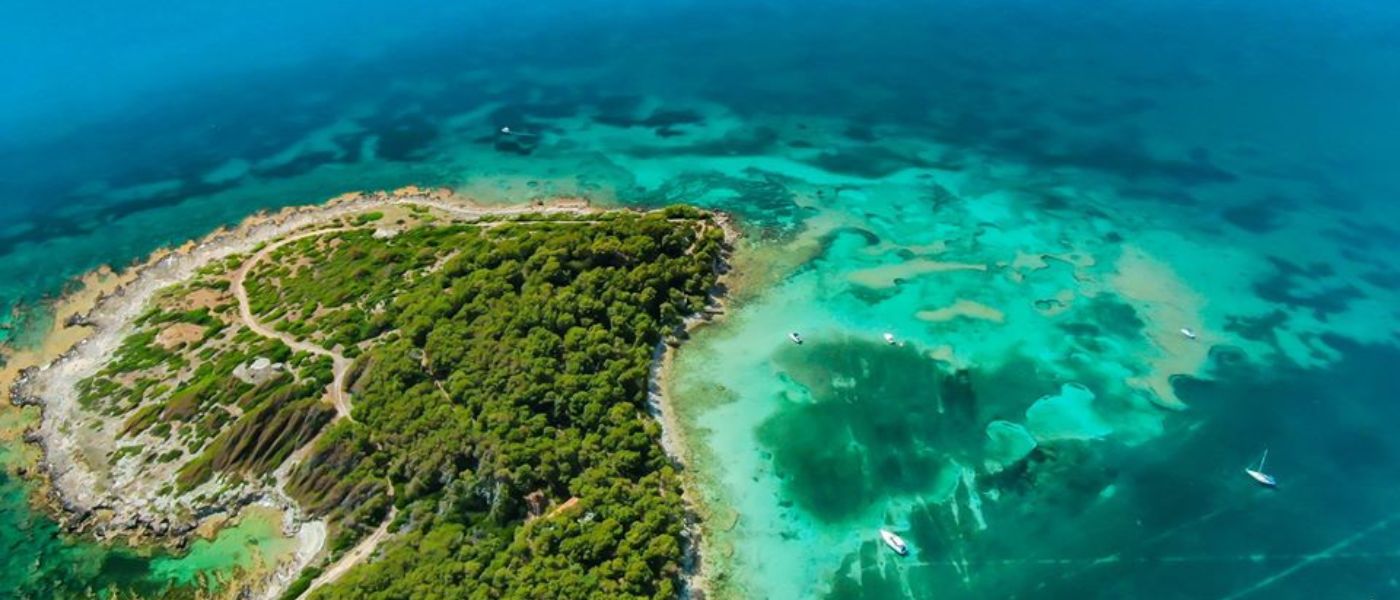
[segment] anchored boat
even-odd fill
[[[791,332],[788,336],[791,341],[796,344],[799,345],[803,344],[803,339],[798,332]]]
[[[1277,486],[1276,479],[1272,476],[1265,473],[1263,470],[1268,451],[1266,448],[1257,468],[1246,468],[1245,472],[1258,483],[1264,486],[1272,488]]]
[[[891,345],[895,345],[896,341],[895,336],[891,333],[887,332],[883,334],[883,338],[886,343]]]
[[[902,556],[907,555],[908,550],[907,545],[901,537],[889,530],[881,529],[879,532],[882,539],[887,546],[896,553]]]

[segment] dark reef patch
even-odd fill
[[[438,127],[422,115],[408,114],[382,121],[373,121],[365,124],[379,136],[376,151],[377,155],[387,160],[398,161],[409,161],[421,159],[429,146],[437,139],[440,134]]]
[[[874,142],[879,138],[873,133],[873,128],[868,125],[860,123],[850,123],[842,132],[844,136],[854,141],[866,143]]]
[[[929,184],[928,190],[925,195],[935,212],[949,207],[959,202],[961,198],[945,187],[937,183]]]
[[[1311,310],[1318,319],[1326,319],[1328,315],[1345,311],[1352,301],[1364,297],[1364,293],[1354,285],[1347,283],[1332,285],[1320,291],[1307,295],[1297,293],[1296,279],[1319,278],[1327,278],[1334,275],[1335,269],[1326,263],[1315,263],[1305,266],[1301,266],[1277,257],[1269,257],[1276,270],[1270,276],[1254,284],[1253,289],[1263,299],[1296,308]]]
[[[1165,189],[1142,186],[1127,186],[1120,191],[1121,195],[1128,197],[1135,197],[1148,199],[1170,205],[1181,207],[1191,207],[1199,204],[1198,199],[1188,192],[1180,189]]]
[[[538,146],[540,137],[536,134],[523,134],[519,131],[511,131],[499,130],[489,135],[479,139],[480,142],[489,143],[497,152],[522,156],[528,156],[533,153]]]
[[[1185,158],[1161,157],[1148,150],[1142,141],[1132,138],[1107,137],[1100,139],[1063,139],[1051,128],[1022,121],[1013,126],[988,116],[961,112],[935,123],[936,138],[947,144],[982,149],[988,152],[1021,161],[1038,169],[1053,169],[1067,167],[1096,171],[1118,177],[1130,184],[1137,185],[1161,181],[1188,187],[1237,181],[1237,175],[1215,164],[1206,153],[1197,151]],[[1047,144],[1047,140],[1056,140],[1055,144]]]
[[[1115,355],[1127,352],[1129,348],[1141,342],[1145,325],[1132,306],[1114,296],[1105,294],[1091,300],[1071,313],[1072,318],[1057,325],[1067,334],[1079,350],[1094,355],[1110,354]],[[1124,361],[1129,365],[1137,361]]]
[[[899,295],[900,290],[896,287],[887,289],[874,289],[863,286],[852,286],[850,293],[857,299],[869,305],[874,305],[886,301]]]
[[[1349,249],[1354,249],[1358,251],[1367,251],[1378,245],[1392,247],[1400,243],[1400,231],[1382,224],[1372,223],[1361,223],[1351,219],[1343,219],[1339,227],[1327,229],[1324,233],[1328,238]]]
[[[342,156],[342,161],[346,163],[355,163],[365,159],[364,152],[365,142],[371,138],[371,134],[364,132],[353,133],[335,136],[332,141],[339,150]]]
[[[917,498],[947,487],[960,476],[956,465],[982,469],[986,442],[985,425],[995,419],[1023,422],[1025,411],[1036,399],[1059,388],[1066,380],[1029,359],[1014,359],[991,371],[950,371],[912,346],[892,346],[855,338],[835,338],[786,349],[777,356],[778,367],[808,392],[801,398],[779,398],[780,408],[758,428],[758,438],[782,480],[784,499],[821,521],[841,522],[891,498]],[[1021,489],[1042,477],[1067,482],[1084,475],[1076,468],[1058,464],[1059,454],[1067,451],[1062,443],[1039,453],[1034,467],[1016,466],[998,477],[995,485]],[[1092,374],[1074,376],[1094,389],[1105,390],[1111,383]]]
[[[690,172],[671,178],[653,190],[640,190],[628,200],[644,205],[663,206],[684,202],[708,208],[722,206],[766,230],[779,235],[787,235],[797,227],[799,208],[795,203],[796,196],[783,177],[754,169],[745,172],[749,177],[733,177],[713,172]],[[727,191],[731,193],[721,198],[716,198],[710,194]]]
[[[702,115],[696,111],[688,109],[659,109],[638,123],[646,127],[657,128],[674,127],[684,125],[702,125],[705,121]]]
[[[1271,196],[1245,204],[1224,209],[1221,214],[1226,221],[1243,230],[1255,233],[1266,233],[1277,229],[1283,221],[1283,215],[1297,204],[1283,197]]]
[[[759,126],[727,132],[720,139],[697,142],[681,146],[651,147],[633,147],[626,149],[627,153],[637,158],[646,159],[671,156],[698,155],[705,156],[729,156],[760,155],[776,148],[779,142],[778,131],[770,127]]]
[[[1392,269],[1387,270],[1371,271],[1361,275],[1361,278],[1374,286],[1388,290],[1393,290],[1400,289],[1400,271]]]
[[[1057,211],[1076,210],[1077,208],[1073,202],[1063,194],[1050,191],[1044,191],[1034,195],[1032,199],[1032,205],[1042,211],[1049,212]]]
[[[592,102],[598,113],[603,115],[614,114],[626,114],[634,112],[644,103],[645,97],[638,95],[604,94],[595,97]]]
[[[256,173],[261,176],[276,178],[287,178],[307,173],[321,166],[335,162],[337,158],[335,153],[328,151],[319,151],[301,154],[292,159],[282,163],[255,169]]]
[[[1268,314],[1256,317],[1240,316],[1227,316],[1224,330],[1235,333],[1248,340],[1273,344],[1276,340],[1274,334],[1275,330],[1284,325],[1288,319],[1287,314],[1281,310],[1275,310]]]
[[[838,521],[853,516],[881,498],[924,492],[932,488],[947,466],[948,443],[973,427],[961,412],[946,415],[940,410],[945,384],[936,364],[910,347],[897,347],[861,340],[845,339],[812,343],[782,352],[776,360],[785,373],[809,391],[812,401],[782,397],[780,410],[759,427],[758,439],[773,456],[774,470],[784,478],[784,492],[803,510],[824,521]]]
[[[824,247],[830,244],[839,237],[852,236],[858,238],[862,241],[863,245],[868,247],[877,245],[881,242],[881,238],[873,232],[863,228],[850,226],[846,226],[833,229],[825,234],[820,238],[820,242]]]
[[[213,194],[236,186],[238,182],[207,183],[190,174],[194,178],[181,180],[179,185],[168,189],[154,191],[133,199],[114,199],[111,194],[68,194],[59,196],[65,204],[85,206],[86,210],[79,216],[67,214],[60,210],[35,215],[29,218],[28,227],[5,235],[0,235],[0,255],[11,252],[18,244],[49,242],[67,238],[77,238],[94,233],[110,222],[136,214],[180,204],[193,196]],[[107,261],[118,264],[130,258],[113,256]]]
[[[622,103],[614,107],[608,107],[593,116],[592,120],[596,123],[620,128],[641,127],[653,129],[659,137],[672,137],[685,134],[680,128],[686,126],[702,126],[705,122],[703,115],[695,110],[658,108],[646,117],[637,118],[635,114],[638,103]]]
[[[926,162],[915,157],[906,156],[880,146],[868,146],[860,148],[844,148],[826,151],[805,161],[812,165],[832,173],[875,179],[885,177],[904,169],[912,167],[928,167]]]
[[[1184,185],[1196,185],[1233,182],[1237,176],[1213,164],[1204,156],[1194,156],[1187,160],[1154,157],[1138,145],[1114,140],[1105,140],[1098,143],[1070,149],[1059,153],[1041,153],[1033,158],[1046,166],[1070,166],[1093,169],[1116,174],[1130,180],[1144,178],[1154,178],[1171,180]]]
[[[1147,97],[1136,96],[1119,99],[1110,103],[1096,97],[1080,97],[1076,106],[1051,109],[1060,117],[1078,126],[1105,126],[1149,111],[1159,105],[1156,101]]]

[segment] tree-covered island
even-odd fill
[[[204,519],[257,501],[283,506],[297,522],[321,525],[320,551],[278,578],[258,583],[291,598],[673,598],[679,595],[688,544],[681,479],[660,443],[661,426],[648,407],[649,378],[656,349],[715,295],[728,241],[723,217],[682,206],[649,212],[593,210],[579,205],[546,211],[465,209],[440,196],[359,199],[202,263],[140,299],[110,337],[111,351],[97,358],[77,347],[49,372],[28,372],[15,391],[46,409],[39,436],[56,492],[77,528],[187,537]],[[98,309],[121,317],[120,298],[106,298]]]

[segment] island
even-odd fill
[[[675,457],[664,448],[659,376],[662,357],[700,319],[715,312],[735,230],[725,215],[682,206],[650,211],[596,209],[576,198],[512,207],[481,207],[442,191],[407,190],[346,195],[321,205],[267,214],[155,257],[111,279],[117,282],[55,328],[66,334],[62,355],[18,372],[10,389],[13,403],[39,406],[43,416],[25,437],[42,448],[41,468],[55,512],[70,530],[95,536],[181,545],[253,507],[276,510],[298,549],[272,570],[223,586],[219,595],[276,598],[675,598],[684,593],[695,562],[696,528]]]

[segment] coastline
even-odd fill
[[[695,331],[724,319],[736,294],[733,258],[744,233],[728,213],[709,210],[724,235],[724,251],[716,268],[717,280],[705,306],[697,313],[687,316],[670,336],[658,342],[653,351],[648,376],[648,409],[661,425],[660,443],[673,464],[677,465],[686,509],[685,546],[685,562],[682,566],[680,596],[683,600],[694,598],[704,599],[714,594],[703,553],[706,518],[710,512],[689,466],[693,464],[694,448],[690,446],[676,409],[670,387],[676,353]]]
[[[38,488],[30,499],[68,531],[106,542],[118,539],[181,549],[193,539],[208,538],[255,506],[277,510],[282,516],[282,534],[297,542],[294,552],[268,573],[248,578],[260,597],[276,598],[304,569],[326,553],[327,523],[308,519],[277,485],[245,484],[223,490],[218,479],[194,490],[213,498],[202,507],[151,494],[156,485],[147,485],[141,493],[130,493],[129,487],[139,487],[135,472],[104,490],[98,475],[82,468],[82,447],[64,428],[80,416],[73,384],[100,366],[128,333],[130,322],[160,290],[190,278],[196,270],[212,262],[256,251],[268,242],[366,211],[407,204],[421,205],[457,217],[482,217],[540,213],[588,213],[608,210],[589,206],[586,201],[571,199],[511,206],[483,206],[445,190],[425,191],[412,186],[391,192],[348,193],[318,204],[289,207],[273,213],[258,213],[174,248],[157,249],[147,258],[117,271],[104,266],[77,279],[70,292],[53,301],[54,321],[37,348],[6,349],[5,364],[0,369],[0,390],[18,417],[5,421],[19,423],[25,456],[16,472]],[[726,251],[712,303],[699,314],[688,317],[678,331],[688,332],[724,312],[728,257],[739,234],[727,214],[709,211],[725,234]],[[679,464],[687,452],[672,410],[658,407],[664,449]],[[663,340],[652,366],[653,401],[666,406],[658,391],[664,389],[674,347]],[[703,577],[688,570],[682,592],[704,588]],[[683,480],[688,521],[697,517],[690,483]],[[690,563],[700,565],[698,541],[686,551]],[[687,531],[696,531],[700,524],[687,522]]]

